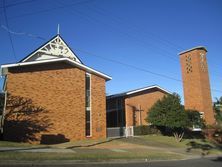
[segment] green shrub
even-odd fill
[[[156,127],[151,125],[150,126],[146,125],[141,125],[143,126],[138,126],[134,127],[134,135],[142,135],[157,134],[161,134],[160,130]]]

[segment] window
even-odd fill
[[[203,72],[206,72],[207,67],[205,54],[204,53],[200,53],[200,60],[201,68]]]
[[[191,55],[186,55],[186,72],[188,73],[192,73],[193,69],[192,68],[192,62]]]
[[[0,117],[3,113],[3,112],[5,104],[5,93],[1,93],[0,91]]]
[[[204,119],[204,112],[200,112],[200,115],[201,119]]]
[[[86,128],[85,133],[86,131],[86,136],[91,136],[91,75],[87,73],[86,72],[85,83],[85,97],[86,95],[85,101],[86,107],[85,105],[86,110],[86,114],[85,112],[86,118]]]

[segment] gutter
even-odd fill
[[[53,59],[39,60],[38,61],[24,62],[20,63],[10,64],[1,65],[1,75],[4,75],[8,73],[3,70],[12,67],[24,66],[31,65],[46,63],[59,62],[60,62],[64,61],[74,66],[84,70],[90,73],[92,73],[96,75],[100,75],[99,76],[104,78],[107,81],[112,79],[113,78],[103,73],[93,69],[89,67],[79,63],[71,60],[68,58],[57,58]]]

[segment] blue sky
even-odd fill
[[[222,0],[19,0],[7,0],[5,4],[9,27],[10,31],[18,33],[23,32],[27,35],[11,33],[12,40],[15,51],[16,59],[13,53],[8,33],[4,28],[6,24],[3,7],[3,1],[0,1],[0,64],[13,63],[21,59],[44,43],[57,33],[57,24],[60,23],[60,32],[62,37],[77,54],[80,59],[87,65],[112,76],[113,79],[106,84],[108,94],[118,93],[124,91],[156,84],[172,92],[176,92],[183,96],[182,83],[175,80],[152,74],[150,72],[159,74],[176,79],[181,80],[181,72],[178,53],[182,51],[199,45],[204,46],[208,49],[208,62],[210,78],[212,93],[212,98],[222,96],[222,74],[221,72],[222,60],[221,50],[222,46]],[[34,37],[26,34],[36,35]],[[126,63],[124,65],[116,62]]]

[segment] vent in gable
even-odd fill
[[[188,73],[192,73],[193,69],[192,68],[192,60],[190,55],[186,55],[186,72]]]
[[[75,61],[79,63],[81,63],[81,62],[78,58],[73,52],[62,39],[60,36],[57,36],[51,40],[38,49],[27,57],[27,58],[22,61],[23,62],[27,62],[39,60],[44,60],[58,58],[68,58]]]

